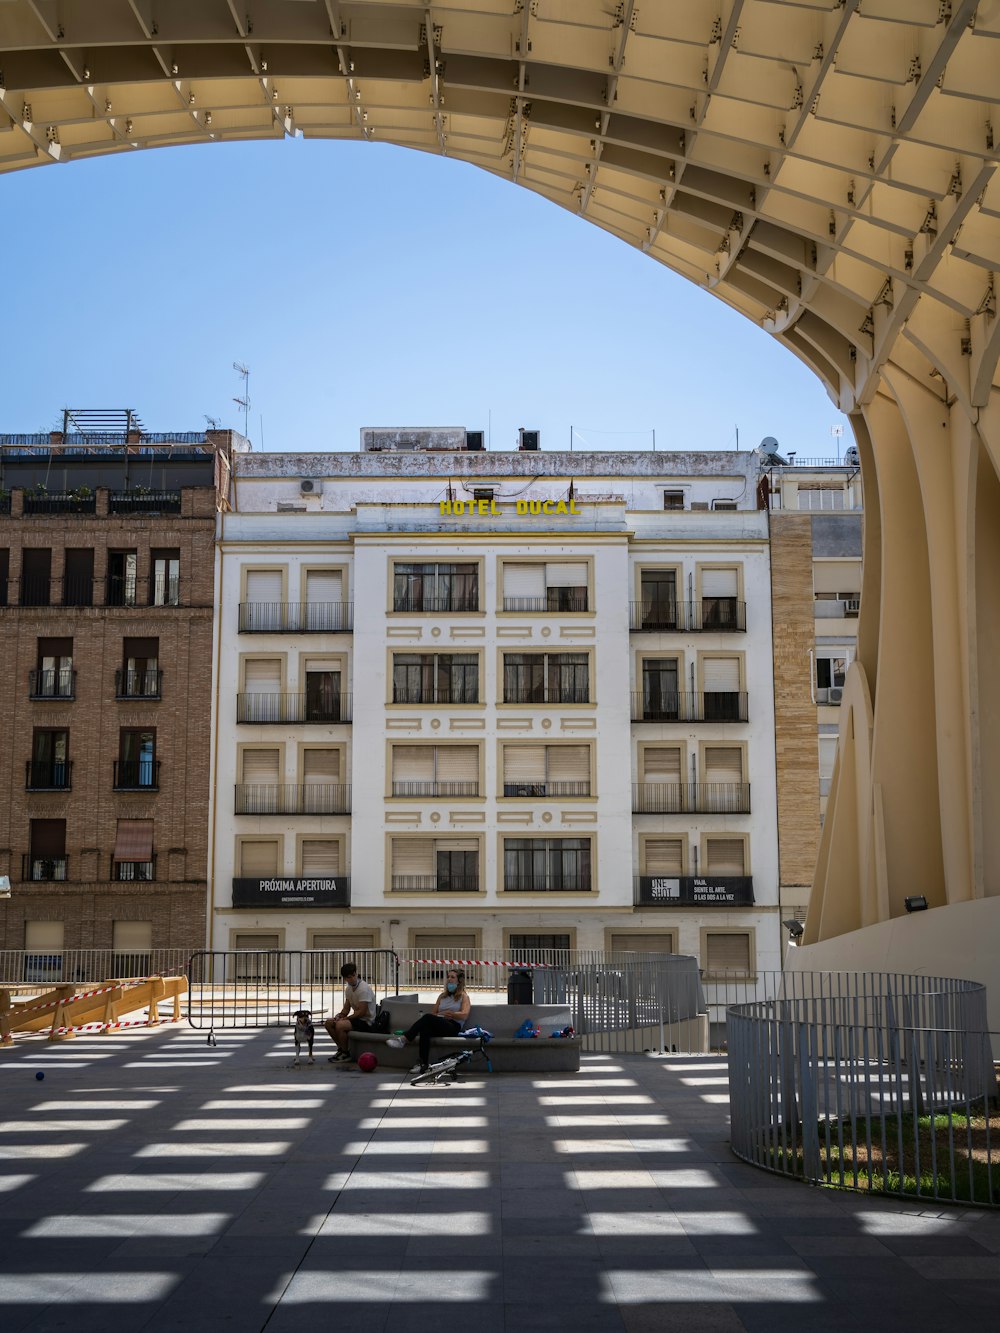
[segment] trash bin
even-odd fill
[[[529,1005],[533,1003],[533,978],[530,970],[522,969],[512,971],[508,983],[508,1005]]]

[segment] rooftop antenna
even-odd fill
[[[244,420],[243,436],[248,438],[248,416],[250,404],[249,391],[249,368],[241,362],[234,361],[233,368],[243,380],[243,389],[242,396],[235,396],[232,401],[243,408]]]

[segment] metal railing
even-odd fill
[[[69,861],[68,856],[41,856],[30,853],[22,854],[22,870],[21,875],[22,881],[63,881],[68,879]]]
[[[137,581],[135,576],[108,574],[106,582],[106,605],[111,606],[135,606],[137,602]]]
[[[55,581],[48,575],[33,575],[21,573],[19,584],[19,605],[24,606],[39,607],[53,605],[52,591]]]
[[[132,698],[157,699],[161,698],[162,669],[148,668],[140,670],[128,670],[120,668],[115,671],[115,692],[118,699]]]
[[[36,495],[25,492],[23,496],[23,514],[36,516],[77,514],[84,515],[92,515],[96,513],[96,496],[87,497],[56,493],[43,495]]]
[[[55,699],[72,700],[75,696],[76,671],[72,669],[40,670],[29,670],[29,699]]]
[[[393,781],[391,791],[393,797],[455,798],[468,797],[478,797],[480,788],[478,781]]]
[[[72,785],[72,761],[66,760],[26,760],[25,785],[26,790],[70,790]]]
[[[406,685],[394,684],[392,690],[392,704],[415,704],[449,706],[453,704],[479,704],[478,681],[473,684],[454,690],[447,688],[412,688]]]
[[[155,853],[150,859],[138,861],[128,860],[117,860],[111,857],[109,872],[109,878],[114,881],[131,882],[151,882],[156,880],[156,858]]]
[[[730,597],[717,597],[691,601],[681,601],[646,599],[630,602],[630,630],[634,632],[738,632],[746,630],[746,603]]]
[[[580,871],[574,874],[550,875],[524,876],[520,875],[504,876],[503,883],[503,893],[588,893],[592,891],[592,883],[589,871]]]
[[[41,950],[0,950],[0,983],[44,986],[63,983],[98,983],[107,979],[145,975],[181,975],[185,973],[189,956],[188,951],[179,949],[156,949],[132,952],[105,948]]]
[[[351,812],[351,785],[334,783],[311,783],[307,784],[235,784],[235,815],[337,814]]]
[[[566,797],[589,797],[591,793],[591,784],[589,779],[579,780],[558,780],[534,782],[503,782],[503,797],[508,798],[539,798],[548,799]]]
[[[633,784],[632,810],[636,813],[705,813],[750,814],[750,783],[698,783],[644,782]]]
[[[245,602],[239,604],[239,633],[344,633],[353,631],[353,602]]]
[[[554,682],[541,685],[529,685],[519,686],[505,682],[503,692],[503,704],[586,704],[590,703],[589,681],[586,677],[583,681],[562,685]]]
[[[298,723],[322,723],[335,724],[350,723],[352,719],[352,693],[343,692],[324,698],[317,698],[304,693],[237,693],[237,722],[263,724]]]
[[[445,876],[431,875],[391,875],[390,888],[393,893],[478,893],[480,888],[479,876],[461,875]]]
[[[152,759],[141,759],[137,760],[114,760],[113,768],[114,772],[113,787],[117,790],[159,790],[159,780],[160,761]]]
[[[554,590],[567,594],[562,596],[503,596],[503,612],[524,613],[572,614],[588,612],[588,589],[582,587]]]
[[[728,691],[706,692],[665,692],[631,691],[631,720],[653,722],[748,722],[748,697],[746,692]]]
[[[731,1008],[728,1015],[731,1140],[736,1155],[764,1169],[815,1183],[909,1197],[1000,1206],[1000,1135],[995,1117],[997,1082],[986,1021],[986,991],[979,983],[946,978],[869,974],[820,974],[786,973],[781,996]]]
[[[160,491],[141,494],[131,491],[110,491],[108,500],[109,512],[113,514],[160,514],[164,513],[177,514],[181,512],[181,495],[179,491]]]
[[[427,595],[415,592],[397,593],[394,597],[393,612],[421,612],[434,614],[449,613],[474,613],[479,611],[478,587],[473,586],[465,590],[459,590],[451,596]]]

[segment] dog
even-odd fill
[[[292,1016],[294,1020],[293,1035],[295,1050],[294,1064],[298,1066],[300,1062],[300,1052],[302,1044],[306,1044],[308,1052],[308,1064],[314,1064],[313,1050],[315,1031],[311,1011],[301,1009],[294,1012]]]

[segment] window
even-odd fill
[[[847,506],[847,493],[842,487],[832,488],[827,486],[806,484],[799,482],[797,490],[799,510],[822,511],[844,510]]]
[[[151,605],[164,606],[179,606],[179,550],[153,550],[151,554],[150,579],[150,592],[149,601]]]
[[[302,752],[302,784],[298,807],[300,813],[317,814],[345,813],[350,811],[349,789],[342,785],[342,751],[338,748],[308,748]]]
[[[477,892],[479,888],[479,846],[476,839],[411,837],[393,838],[391,846],[391,888],[393,892]]]
[[[158,637],[145,638],[124,638],[123,643],[123,666],[117,674],[116,693],[118,698],[136,698],[155,699],[160,697],[160,687],[161,673],[158,667],[159,647]]]
[[[63,949],[64,943],[64,923],[59,921],[26,921],[25,926],[25,949],[22,978],[24,983],[55,984],[62,980]]]
[[[589,703],[589,659],[587,653],[504,653],[503,703]]]
[[[422,959],[442,959],[456,962],[461,967],[464,960],[481,958],[480,931],[459,932],[438,930],[434,931],[424,931],[414,930],[411,935],[412,945]],[[410,975],[414,985],[429,985],[443,982],[447,964],[424,963],[414,967]]]
[[[673,932],[639,931],[611,931],[608,940],[609,952],[622,952],[672,954],[676,952],[676,940]]]
[[[73,638],[39,638],[37,645],[36,670],[31,674],[30,695],[36,698],[71,699],[74,693],[75,675],[73,668]]]
[[[94,553],[93,549],[66,549],[63,585],[63,604],[71,606],[89,606],[93,604],[93,587]]]
[[[281,934],[276,932],[234,932],[232,936],[232,946],[239,956],[235,961],[235,980],[276,982],[279,978],[280,962],[277,954],[281,947]]]
[[[66,821],[62,819],[31,819],[29,825],[29,850],[23,878],[40,881],[47,880],[51,881],[68,879],[68,860],[65,849],[66,835]]]
[[[112,976],[116,978],[142,977],[149,974],[152,949],[152,921],[114,921],[112,933]]]
[[[478,566],[474,563],[419,563],[397,562],[394,566],[393,611],[458,612],[478,611],[479,607]]]
[[[445,704],[478,703],[478,657],[474,654],[429,653],[425,654],[394,653],[392,672],[392,703]]]
[[[244,660],[243,664],[244,692],[238,700],[237,720],[258,723],[279,722],[283,715],[282,674],[282,660],[278,658]]]
[[[751,936],[749,932],[720,932],[704,931],[702,961],[705,974],[736,979],[748,978],[753,974]]]
[[[277,838],[261,839],[245,839],[240,840],[237,860],[239,876],[253,878],[270,878],[280,873],[281,853],[281,840]]]
[[[46,548],[24,548],[22,552],[22,560],[20,590],[20,603],[24,606],[48,606],[51,602],[51,550]]]
[[[124,818],[117,821],[116,841],[112,861],[112,878],[121,881],[151,881],[155,878],[153,845],[154,823],[149,819],[130,819]]]
[[[339,722],[342,716],[341,673],[339,668],[325,667],[311,667],[307,664],[305,679],[305,721],[310,722]]]
[[[736,876],[744,876],[746,872],[746,844],[742,838],[719,837],[707,837],[705,841],[704,871],[705,875]]]
[[[682,749],[678,746],[657,746],[647,745],[641,748],[640,769],[640,780],[633,802],[633,810],[638,813],[677,813],[689,808],[697,808],[697,804],[689,799],[693,795],[682,781]]]
[[[240,760],[242,782],[236,789],[235,814],[268,814],[279,813],[284,810],[284,788],[280,786],[280,750],[273,748],[246,748],[241,751]]]
[[[650,876],[681,876],[684,872],[684,838],[649,837],[644,840],[642,852],[643,873]]]
[[[676,589],[676,570],[642,570],[640,574],[640,586],[641,618],[639,627],[648,630],[671,630],[679,628]]]
[[[512,745],[503,745],[503,797],[574,797],[591,795],[591,776],[590,747],[586,745]]]
[[[109,606],[134,606],[136,602],[137,572],[137,552],[133,550],[108,551],[106,601]]]
[[[302,628],[315,632],[339,632],[350,628],[349,609],[344,602],[343,587],[343,574],[338,570],[308,570],[305,576],[305,604]]]
[[[336,876],[340,874],[342,861],[340,840],[311,838],[302,840],[300,848],[300,873],[303,877]],[[316,948],[337,947],[314,942],[311,947]]]
[[[4,606],[8,605],[9,562],[9,548],[0,548],[0,606]]]
[[[156,729],[122,728],[120,732],[119,755],[115,772],[115,787],[119,789],[157,789],[159,765],[155,757],[156,741]]]
[[[704,721],[741,721],[740,662],[739,657],[705,657],[703,661],[704,707]]]
[[[591,844],[589,839],[565,838],[545,839],[541,838],[523,839],[505,838],[504,843],[504,891],[509,892],[589,892],[591,888]]]
[[[678,690],[679,672],[678,658],[643,658],[642,663],[641,719],[649,721],[664,721],[677,720],[680,715],[680,698]]]
[[[393,745],[391,753],[391,794],[395,797],[474,797],[479,795],[479,747],[475,745]]]
[[[730,630],[739,628],[739,571],[736,567],[728,569],[702,569],[701,574],[702,605],[701,610],[701,627],[705,630]]]
[[[520,563],[503,562],[503,610],[510,612],[580,612],[588,610],[588,568],[585,562]]]
[[[69,734],[68,730],[56,730],[35,728],[33,733],[32,756],[28,766],[26,785],[28,789],[69,789],[71,785],[70,776],[71,770],[68,755]]]
[[[525,956],[543,951],[559,951],[568,953],[571,948],[571,935],[563,933],[511,933],[508,940],[508,952],[517,955],[521,961],[550,961],[549,959],[541,960]]]
[[[845,647],[819,650],[816,655],[816,672],[817,704],[840,704],[848,669],[853,656],[851,649]]]
[[[700,808],[708,812],[721,813],[749,813],[749,788],[744,782],[743,752],[740,746],[706,746],[703,753],[704,777],[704,790]]]
[[[684,508],[684,493],[680,490],[665,490],[663,494],[663,507],[665,511],[682,511]]]

